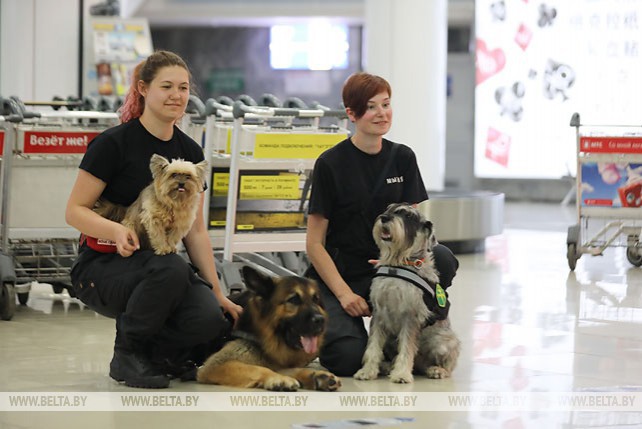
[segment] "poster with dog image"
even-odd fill
[[[573,113],[580,113],[582,124],[639,124],[642,111],[639,101],[642,97],[642,63],[639,58],[642,45],[642,0],[476,0],[476,35],[475,144],[474,167],[476,176],[486,178],[531,178],[550,179],[577,174],[575,131],[569,124]]]

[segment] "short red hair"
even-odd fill
[[[369,100],[378,94],[386,91],[391,98],[391,86],[385,79],[379,76],[363,72],[359,72],[351,75],[346,81],[343,87],[342,95],[344,107],[351,109],[357,119],[361,118],[365,114]]]

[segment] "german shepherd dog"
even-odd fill
[[[317,284],[312,280],[296,276],[274,277],[267,276],[248,266],[244,266],[242,272],[247,289],[242,293],[243,297],[234,300],[245,307],[232,335],[233,340],[224,345],[222,349],[209,357],[197,373],[197,382],[244,388],[262,388],[274,391],[295,391],[300,388],[324,391],[336,391],[341,385],[340,379],[328,371],[306,368],[317,356],[322,343],[327,317],[322,305]]]

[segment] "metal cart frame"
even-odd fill
[[[254,147],[248,147],[248,134],[259,135],[266,133],[286,133],[314,135],[322,134],[336,136],[336,143],[349,134],[344,122],[347,118],[345,111],[331,109],[318,105],[308,109],[300,100],[292,99],[287,105],[297,107],[282,107],[276,98],[267,94],[262,97],[265,106],[260,106],[247,97],[241,97],[233,103],[228,99],[215,100],[211,99],[204,104],[207,117],[205,130],[206,142],[204,150],[206,159],[211,161],[213,167],[229,168],[229,184],[226,201],[225,227],[223,231],[210,229],[210,235],[214,249],[222,249],[219,266],[222,276],[222,281],[229,292],[243,287],[238,268],[239,263],[255,265],[277,275],[300,275],[288,268],[298,265],[295,253],[305,251],[305,229],[285,231],[240,231],[236,230],[241,170],[287,170],[311,173],[316,159],[305,156],[282,158],[257,156]],[[321,128],[320,121],[323,117],[337,119],[340,124]],[[301,208],[304,205],[310,184],[309,178],[302,191]],[[221,125],[232,129],[229,141],[229,151],[227,133],[216,132]],[[210,204],[208,192],[204,209],[209,210]],[[283,257],[274,258],[275,252]]]
[[[50,283],[57,293],[71,285],[69,277],[72,264],[78,253],[78,232],[67,225],[64,219],[64,206],[69,192],[77,174],[77,167],[89,141],[105,129],[118,123],[117,113],[76,111],[28,112],[15,100],[3,99],[3,110],[14,112],[4,120],[4,144],[2,156],[2,180],[0,200],[0,278],[3,284],[0,318],[10,320],[15,312],[16,298],[23,306],[27,302],[32,283],[37,282]]]
[[[577,165],[576,188],[576,201],[577,223],[568,228],[567,237],[567,259],[570,270],[574,270],[578,259],[585,253],[594,256],[601,255],[609,247],[625,247],[627,260],[636,267],[642,266],[642,245],[639,240],[642,234],[642,126],[594,125],[581,124],[579,113],[574,113],[569,124],[576,129]],[[596,220],[602,223],[595,228]]]

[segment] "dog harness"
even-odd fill
[[[446,319],[448,315],[450,304],[446,293],[439,283],[434,284],[430,282],[418,275],[415,269],[395,266],[379,266],[374,277],[389,277],[401,279],[408,282],[422,290],[424,302],[433,315],[428,318],[426,325],[433,325],[436,321]]]

